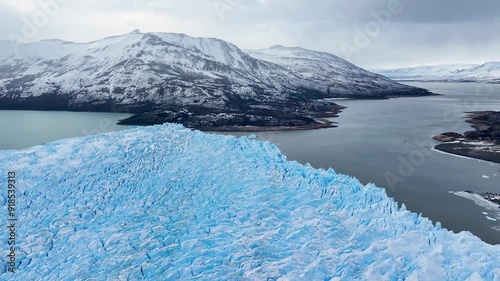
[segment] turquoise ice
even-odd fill
[[[6,187],[8,170],[17,171],[18,191],[18,273],[7,273],[6,256],[1,254],[0,280],[301,280],[500,280],[500,246],[487,245],[469,233],[453,234],[428,220],[399,207],[382,189],[372,185],[364,186],[351,177],[288,161],[274,145],[252,139],[206,134],[176,125],[165,125],[65,140],[20,151],[0,151],[0,185]],[[7,193],[1,191],[0,200],[5,207]],[[5,210],[0,213],[5,222],[7,214]]]

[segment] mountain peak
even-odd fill
[[[269,48],[272,49],[283,49],[287,48],[287,47],[280,45],[275,45]]]
[[[279,50],[306,50],[302,48],[297,46],[293,47],[289,47],[281,45],[275,45],[271,47],[270,48],[270,49]]]
[[[131,30],[130,34],[141,34],[142,32],[138,29],[136,29],[132,31]]]

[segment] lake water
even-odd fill
[[[473,202],[448,192],[468,190],[500,193],[500,165],[482,161],[462,158],[433,151],[433,146],[438,143],[432,140],[434,134],[450,131],[462,132],[471,129],[464,121],[465,111],[478,110],[500,110],[500,85],[436,83],[410,83],[445,96],[394,99],[381,101],[365,100],[342,100],[337,103],[348,107],[339,117],[330,120],[338,122],[339,128],[305,131],[257,133],[259,139],[274,142],[290,160],[306,163],[318,168],[332,168],[338,172],[356,177],[364,184],[373,183],[386,189],[389,196],[406,205],[407,209],[439,222],[445,227],[456,232],[469,231],[488,243],[500,244],[500,232],[493,228],[500,228],[500,221],[489,221],[483,211],[494,217],[491,211],[478,206]],[[0,111],[0,149],[18,149],[64,138],[125,129],[128,127],[115,125],[118,120],[129,116],[125,114],[16,111]],[[237,137],[248,133],[231,133]]]
[[[0,111],[0,150],[13,149],[21,149],[65,138],[76,137],[127,129],[129,127],[116,125],[119,120],[129,117],[129,114],[115,113],[66,112],[26,111]]]

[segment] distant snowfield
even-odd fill
[[[164,125],[59,141],[25,150],[0,152],[1,185],[6,186],[7,171],[17,172],[18,214],[19,218],[17,262],[21,263],[15,276],[10,276],[5,267],[1,267],[0,279],[31,280],[277,280],[500,280],[500,246],[487,245],[469,233],[454,234],[405,209],[399,210],[396,203],[385,195],[385,191],[372,185],[363,186],[354,178],[288,161],[274,145],[254,140],[194,132],[177,125]],[[3,207],[7,204],[7,192],[2,192],[0,198]],[[0,257],[5,265],[6,254]],[[1,216],[6,221],[6,209]]]
[[[481,65],[467,64],[454,64],[430,66],[424,66],[408,68],[390,69],[375,69],[371,71],[375,72],[395,80],[414,81],[437,81],[460,82],[500,82],[500,62],[488,62]]]

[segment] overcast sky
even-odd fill
[[[333,53],[366,68],[385,68],[452,63],[482,63],[488,61],[500,61],[500,1],[494,0],[271,0],[0,0],[0,39],[13,39],[31,41],[55,38],[78,42],[86,42],[139,29],[143,32],[174,32],[203,37],[217,37],[231,42],[244,49],[263,48],[278,44],[289,46],[296,46]]]

